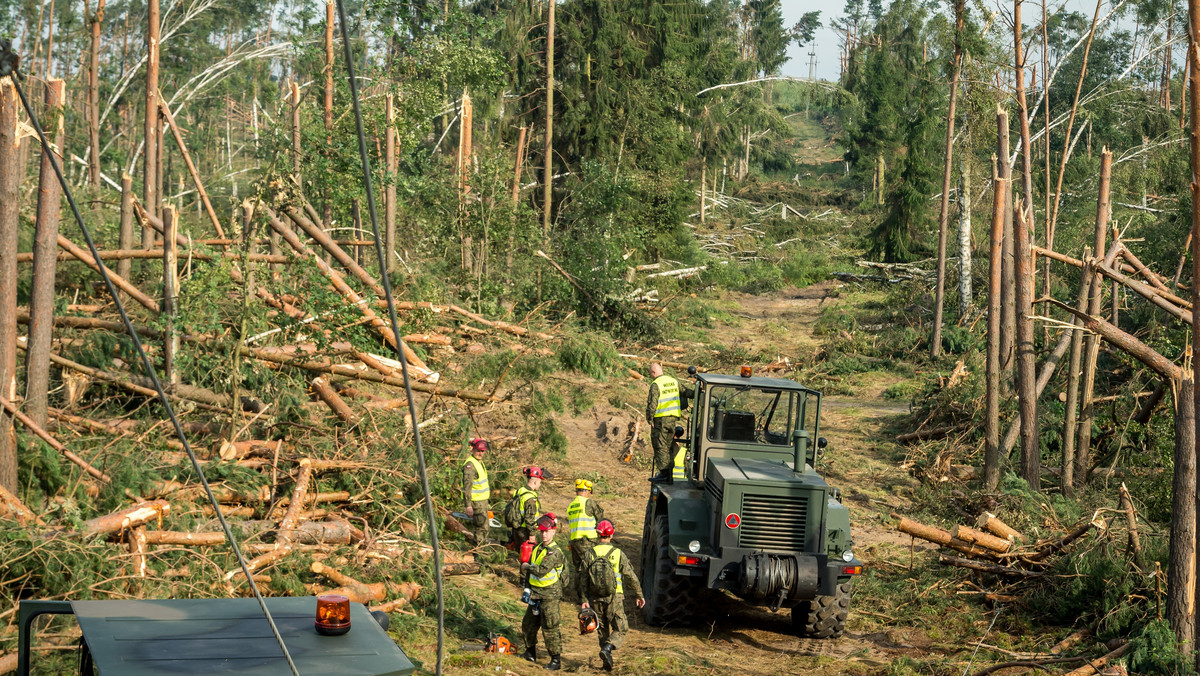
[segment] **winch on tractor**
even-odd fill
[[[684,425],[676,428],[677,441],[686,449],[686,479],[652,478],[643,531],[641,582],[646,599],[645,620],[652,625],[684,624],[697,619],[698,600],[709,590],[725,590],[751,604],[768,607],[772,611],[789,607],[795,630],[799,635],[818,638],[838,637],[843,633],[849,610],[852,579],[863,570],[853,552],[848,510],[840,502],[840,491],[828,485],[815,467],[828,442],[818,435],[821,394],[790,380],[752,376],[745,366],[740,376],[697,373],[694,366],[688,369],[696,381],[689,394],[693,412]]]

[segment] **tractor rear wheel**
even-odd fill
[[[647,555],[643,560],[643,570],[642,583],[646,604],[643,611],[645,620],[648,624],[659,626],[670,624],[687,624],[695,620],[697,597],[704,589],[696,578],[674,575],[675,565],[669,545],[669,528],[667,516],[661,514],[654,517],[644,549]]]
[[[820,596],[808,601],[802,601],[791,609],[793,626],[799,636],[811,638],[837,638],[843,635],[850,605],[851,582],[847,581],[838,585],[833,596]]]

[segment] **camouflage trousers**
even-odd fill
[[[536,616],[533,612],[534,605],[527,606],[521,625],[526,648],[530,649],[536,647],[538,630],[541,628],[546,649],[551,656],[561,655],[562,651],[561,620],[560,599],[556,598],[540,599],[539,612]]]
[[[569,548],[574,569],[580,577],[575,579],[583,580],[587,573],[582,568],[583,562],[587,553],[591,551],[595,544],[596,540],[591,538],[582,537],[570,541]],[[568,593],[568,598],[573,598],[576,594]]]
[[[489,506],[487,501],[472,501],[471,504],[473,511],[473,526],[472,530],[475,536],[476,544],[482,544],[487,537],[489,531],[488,512]]]
[[[654,471],[659,472],[670,472],[673,466],[673,457],[675,448],[674,435],[674,429],[680,418],[675,416],[665,416],[663,417],[655,418],[652,424],[650,437],[654,455]]]
[[[591,607],[598,615],[598,638],[601,649],[607,643],[612,644],[614,649],[621,647],[628,628],[628,623],[624,608],[624,599],[623,594],[616,594],[608,599],[592,602]]]

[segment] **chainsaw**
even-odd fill
[[[488,653],[503,654],[516,654],[516,647],[507,638],[490,632],[483,645],[475,644],[465,644],[461,646],[461,650],[466,651],[480,651]]]
[[[489,509],[488,518],[489,527],[498,529],[503,527],[503,525],[499,520],[494,517],[494,513]],[[455,511],[450,514],[461,521],[469,523],[473,522],[473,518],[464,512]]]

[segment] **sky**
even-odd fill
[[[836,33],[829,28],[829,24],[843,13],[844,0],[781,0],[785,27],[789,28],[799,21],[802,15],[811,11],[820,11],[821,27],[816,34],[813,43],[802,48],[793,43],[789,48],[788,55],[790,59],[782,67],[781,74],[789,76],[807,78],[809,73],[809,51],[815,51],[815,75],[818,79],[837,80],[840,74],[839,59],[839,41]]]

